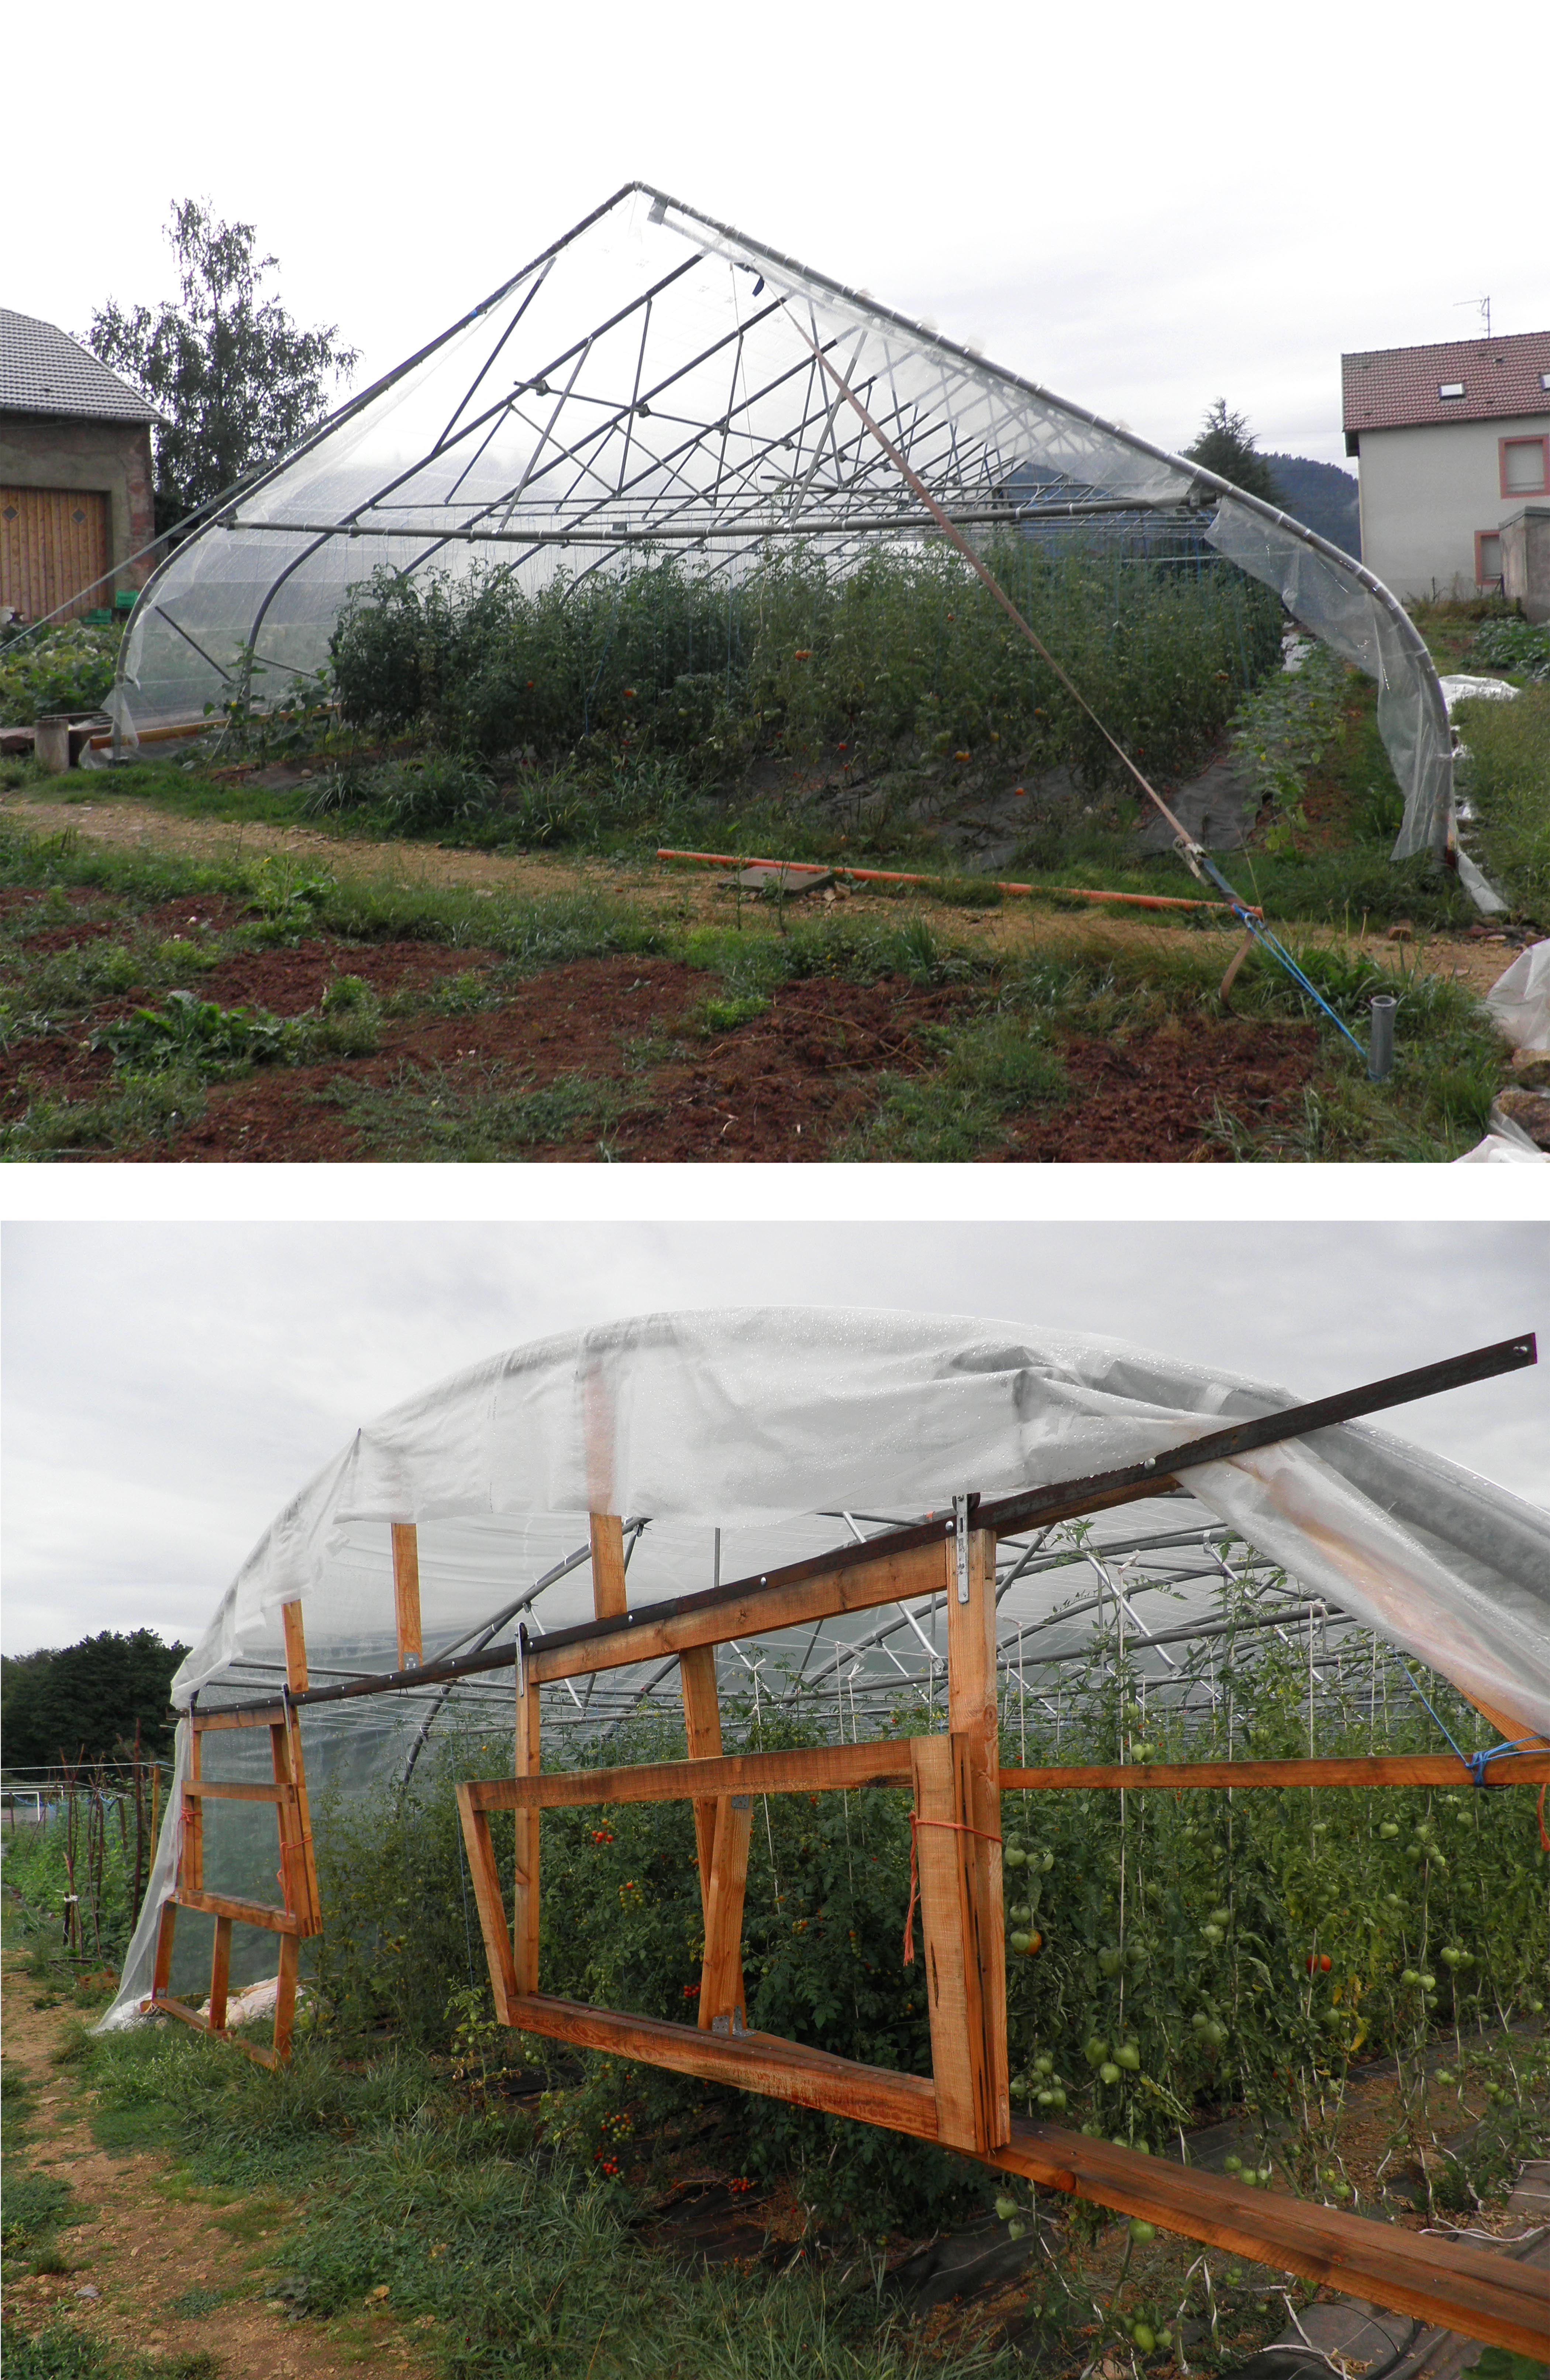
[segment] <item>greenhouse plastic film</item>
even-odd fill
[[[418,1522],[426,1658],[462,1642],[586,1542],[591,1510],[649,1518],[628,1572],[631,1606],[710,1585],[714,1544],[723,1579],[822,1550],[844,1538],[842,1513],[915,1515],[968,1490],[993,1497],[1131,1463],[1234,1421],[1286,1409],[1291,1392],[1107,1339],[968,1318],[863,1311],[757,1308],[646,1316],[498,1354],[407,1400],[368,1426],[283,1510],[255,1547],[173,1684],[179,1707],[249,1696],[284,1677],[279,1607],[301,1599],[312,1673],[394,1667],[389,1524]],[[1190,1493],[1296,1583],[1523,1725],[1550,1731],[1550,1516],[1448,1462],[1366,1426],[1348,1424],[1185,1474]],[[414,1733],[439,1706],[429,1688],[410,1706],[389,1696],[303,1713],[311,1797],[401,1780]],[[126,1965],[117,2012],[133,2010],[148,1990],[156,1900],[171,1888],[175,1794],[145,1913]],[[530,1605],[537,1631],[591,1615],[590,1584],[583,1563]],[[491,1767],[509,1760],[510,1679],[473,1707],[492,1711]],[[230,1763],[268,1751],[260,1729],[206,1739]]]
[[[832,374],[854,392],[937,502],[957,514],[1025,500],[1216,508],[1210,540],[1222,554],[1278,591],[1301,621],[1378,681],[1378,722],[1406,801],[1395,857],[1447,846],[1452,817],[1450,744],[1429,660],[1415,630],[1359,565],[1193,466],[657,191],[632,185],[536,259],[434,344],[364,395],[174,552],[138,604],[120,664],[130,722],[194,717],[252,695],[267,703],[328,662],[330,638],[348,595],[381,567],[466,577],[479,567],[510,566],[534,592],[559,570],[621,572],[643,552],[671,551],[733,578],[757,558],[761,541],[797,533],[840,571],[857,564],[880,534],[915,543],[936,533],[885,449],[849,409]]]

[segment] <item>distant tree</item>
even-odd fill
[[[331,382],[353,370],[358,353],[339,344],[336,324],[302,332],[276,298],[260,295],[260,282],[278,262],[273,256],[256,257],[254,225],[216,222],[206,200],[174,203],[168,238],[178,260],[181,302],[124,310],[113,298],[95,312],[85,342],[101,359],[136,384],[166,419],[154,432],[156,528],[162,530],[258,467],[278,460],[327,414]]]
[[[8,1768],[45,1767],[78,1758],[106,1759],[134,1742],[138,1726],[142,1751],[163,1757],[171,1755],[174,1729],[168,1707],[171,1680],[189,1649],[179,1642],[168,1646],[154,1631],[141,1628],[126,1635],[105,1631],[66,1649],[42,1651],[0,1661],[0,1755]]]
[[[1279,506],[1283,501],[1280,488],[1267,461],[1257,450],[1255,440],[1242,415],[1229,410],[1225,398],[1220,398],[1208,409],[1196,442],[1183,450],[1186,456],[1246,492]]]

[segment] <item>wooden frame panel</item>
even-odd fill
[[[321,1919],[297,1716],[287,1700],[254,1713],[190,1714],[189,1769],[182,1790],[181,1835],[174,1889],[161,1909],[151,1995],[140,2007],[168,2014],[272,2067],[288,2059],[293,2035],[300,1941],[321,1930]],[[203,1805],[210,1800],[272,1804],[276,1815],[281,1902],[278,1907],[203,1888]],[[232,1927],[236,1922],[278,1936],[275,2012],[271,2049],[234,2040],[227,2028]],[[236,1723],[268,1725],[273,1781],[269,1785],[209,1780],[202,1776],[203,1734]],[[170,1996],[170,1969],[178,1908],[194,1910],[215,1917],[209,2002],[204,2014]],[[293,1602],[281,1609],[289,1691],[305,1692],[308,1673],[300,1605]]]

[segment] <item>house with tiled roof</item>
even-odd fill
[[[64,616],[128,607],[151,568],[150,557],[131,560],[151,543],[154,531],[151,426],[160,418],[140,395],[67,334],[45,321],[0,308],[0,613],[32,622],[64,609]]]
[[[1504,592],[1533,619],[1550,618],[1550,330],[1343,356],[1343,418],[1347,454],[1359,458],[1362,562],[1402,598]]]

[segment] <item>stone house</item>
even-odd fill
[[[1343,418],[1347,454],[1359,458],[1362,559],[1401,598],[1505,593],[1532,618],[1550,618],[1550,334],[1548,331],[1343,356]]]
[[[137,392],[65,332],[43,321],[0,308],[0,613],[32,621],[67,606],[67,617],[100,610],[127,610],[153,565],[149,548],[154,533],[151,428],[159,415]]]

